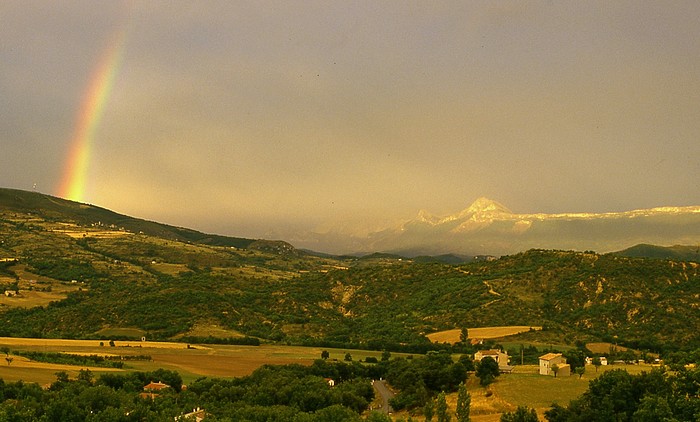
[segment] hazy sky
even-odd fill
[[[700,205],[700,1],[685,1],[249,1],[53,1],[3,0],[0,4],[0,186],[57,194],[81,112],[102,57],[112,48],[118,33],[124,36],[112,86],[104,98],[86,170],[85,201],[135,216],[222,234],[261,237],[336,224],[370,224],[414,216],[421,208],[442,216],[465,208],[480,195],[497,200],[516,212],[605,212],[673,205]]]

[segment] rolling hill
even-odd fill
[[[677,245],[669,247],[665,247],[656,245],[640,244],[614,253],[617,255],[631,257],[641,257],[671,260],[678,260],[700,262],[700,246],[689,246]]]
[[[250,336],[269,341],[378,348],[429,344],[427,333],[463,327],[517,325],[542,326],[544,330],[523,334],[532,340],[566,342],[604,340],[650,350],[700,347],[700,334],[696,331],[700,302],[700,264],[688,261],[624,257],[612,254],[535,249],[493,260],[451,264],[422,259],[414,260],[386,254],[371,255],[365,258],[318,256],[302,252],[286,242],[228,238],[135,219],[93,206],[73,203],[31,192],[0,190],[0,284],[7,290],[20,291],[17,297],[3,297],[0,303],[0,336],[106,338],[104,333],[133,332],[155,339],[188,339],[210,326],[212,335],[236,337]]]
[[[251,239],[229,237],[202,233],[197,231],[168,225],[122,215],[109,210],[92,205],[79,203],[39,193],[5,188],[0,188],[0,208],[5,216],[10,216],[14,213],[25,216],[34,216],[39,219],[49,222],[71,223],[83,227],[108,228],[149,235],[167,239],[187,242],[187,241],[220,246],[231,246],[243,248],[255,241]]]

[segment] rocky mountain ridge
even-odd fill
[[[671,207],[667,206],[618,212],[596,213],[579,212],[551,214],[541,213],[514,213],[501,203],[482,197],[473,202],[470,206],[456,213],[445,216],[436,216],[422,209],[415,218],[397,225],[372,232],[367,235],[350,235],[332,231],[302,236],[289,240],[294,244],[305,248],[343,253],[372,252],[376,251],[403,254],[409,256],[416,255],[453,253],[467,255],[489,254],[502,255],[515,253],[533,248],[587,250],[606,252],[624,249],[637,244],[646,243],[669,246],[679,244],[692,245],[700,243],[700,206]]]

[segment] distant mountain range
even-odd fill
[[[459,262],[477,257],[502,256],[533,249],[588,250],[603,253],[619,251],[626,256],[641,256],[673,259],[696,260],[700,246],[700,206],[664,207],[615,213],[518,214],[512,212],[502,204],[486,198],[479,198],[468,207],[457,213],[440,218],[422,209],[415,218],[397,225],[361,235],[351,234],[345,229],[329,230],[319,233],[303,233],[282,239],[296,248],[337,255],[383,253],[404,257],[429,257],[429,261],[448,262]],[[193,230],[126,216],[97,206],[83,204],[35,192],[0,188],[0,211],[31,213],[48,220],[69,221],[82,225],[98,224],[169,239],[213,245],[246,248],[252,244],[261,245],[257,240],[203,233]]]
[[[700,206],[666,207],[610,213],[516,214],[501,204],[486,198],[479,198],[467,208],[455,214],[439,217],[422,210],[415,219],[362,236],[345,234],[340,231],[329,230],[323,233],[311,233],[287,240],[299,247],[337,252],[384,252],[409,256],[451,254],[466,255],[505,255],[535,248],[569,250],[591,250],[602,253],[622,250],[638,244],[677,245],[700,245]]]

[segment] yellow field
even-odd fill
[[[225,338],[230,337],[234,338],[239,337],[244,337],[244,335],[234,330],[227,329],[213,322],[197,322],[184,336],[207,337]]]
[[[505,337],[529,331],[530,329],[537,330],[541,330],[542,326],[501,326],[497,327],[490,327],[468,328],[468,339],[485,339]],[[461,329],[454,329],[433,333],[426,335],[431,342],[444,343],[449,343],[453,344],[460,341]]]
[[[611,350],[618,352],[624,352],[628,350],[632,350],[636,354],[641,356],[642,352],[635,349],[631,349],[621,346],[610,343],[599,342],[601,343],[587,343],[586,348],[592,352],[597,354],[604,355],[609,354]],[[647,353],[647,355],[658,359],[659,355],[655,353]]]
[[[125,370],[138,371],[149,371],[161,368],[178,371],[186,382],[205,376],[218,377],[235,377],[248,375],[263,364],[282,364],[297,363],[309,365],[316,359],[320,358],[322,350],[328,350],[331,358],[342,362],[346,353],[350,353],[354,360],[363,360],[366,356],[381,357],[381,352],[310,347],[272,345],[250,346],[226,345],[189,345],[175,342],[127,341],[115,341],[115,347],[110,347],[107,341],[102,341],[105,346],[100,346],[100,340],[33,339],[0,337],[0,346],[7,346],[12,351],[32,351],[60,353],[128,356],[147,355],[151,357],[152,361],[131,360],[125,361]],[[24,359],[15,355],[15,360],[9,365],[3,365],[5,360],[0,360],[0,378],[7,380],[23,380],[28,382],[49,383],[55,380],[55,371],[65,371],[74,377],[82,367],[50,364],[14,365]],[[89,368],[97,374],[109,371],[124,371],[119,369]]]

